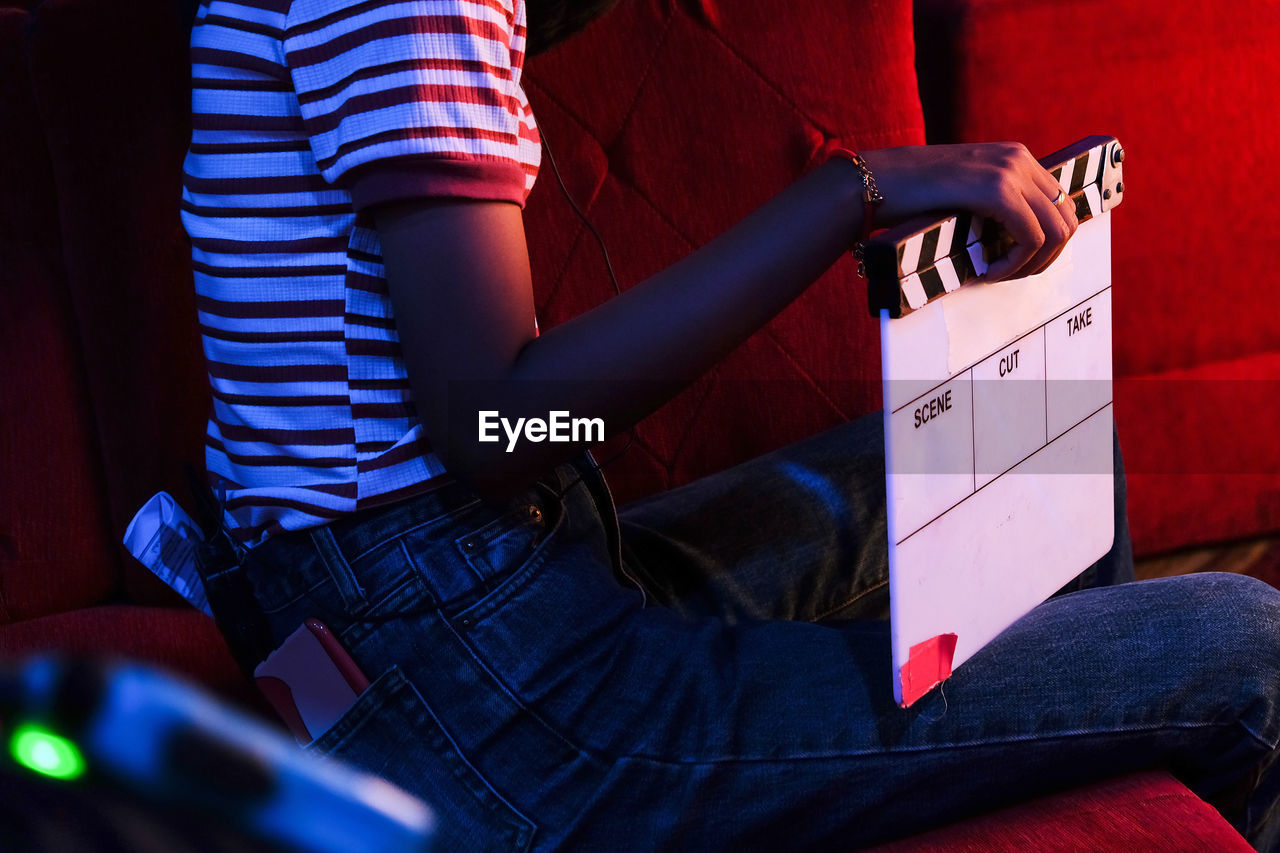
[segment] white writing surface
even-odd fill
[[[966,285],[898,320],[882,315],[891,616],[895,698],[909,705],[1020,617],[1106,553],[1114,538],[1114,500],[1112,467],[1110,217],[1102,214],[1083,223],[1058,260],[1042,274],[1008,283]]]

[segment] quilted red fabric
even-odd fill
[[[677,260],[739,220],[801,174],[826,136],[837,136],[853,147],[872,148],[923,142],[923,125],[914,81],[910,2],[829,3],[810,0],[786,4],[642,0],[624,3],[575,39],[529,62],[525,77],[529,98],[570,192],[602,234],[623,289]],[[704,378],[638,427],[635,445],[606,471],[620,502],[694,479],[875,409],[880,405],[878,336],[851,258],[846,258],[779,317]],[[546,161],[525,213],[538,308],[544,327],[563,321],[613,295],[599,248],[566,202]]]
[[[1245,0],[1221,15],[1189,0],[1154,3],[1145,0],[922,0],[916,4],[921,87],[931,142],[1016,138],[1041,155],[1092,132],[1114,135],[1126,146],[1126,200],[1113,216],[1115,375],[1132,379],[1116,387],[1116,411],[1130,476],[1130,516],[1136,548],[1142,552],[1280,529],[1280,444],[1273,435],[1280,416],[1280,330],[1271,287],[1280,195],[1280,89],[1279,16],[1270,0]]]
[[[188,246],[178,217],[181,165],[189,135],[189,78],[186,22],[177,3],[94,0],[45,0],[35,10],[26,50],[39,121],[51,163],[70,313],[69,337],[83,348],[83,392],[92,420],[81,440],[96,454],[101,480],[92,497],[108,510],[106,542],[99,542],[132,601],[175,603],[174,596],[125,553],[118,543],[133,512],[155,491],[162,488],[185,500],[187,495],[181,463],[203,464],[203,428],[210,407],[197,328]]]
[[[101,499],[104,483],[97,456],[93,421],[84,378],[85,353],[78,343],[62,262],[57,205],[50,160],[25,65],[25,34],[31,18],[23,8],[0,6],[0,111],[5,129],[0,134],[0,311],[4,323],[0,339],[0,534],[0,624],[87,605],[101,599],[114,586],[118,572]]]

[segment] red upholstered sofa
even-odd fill
[[[1270,166],[1280,152],[1280,51],[1280,11],[1270,0],[1245,0],[1220,13],[1186,0],[916,0],[920,84],[929,142],[1014,138],[1044,154],[1081,130],[1112,134],[1125,143],[1127,199],[1114,219],[1113,254],[1116,415],[1129,473],[1130,521],[1137,551],[1146,553],[1202,542],[1255,535],[1280,528],[1280,443],[1274,438],[1280,412],[1280,315],[1270,296],[1280,217],[1280,172]]]
[[[1136,541],[1144,552],[1267,531],[1280,527],[1280,484],[1271,434],[1277,411],[1262,382],[1191,381],[1280,377],[1280,334],[1263,283],[1280,173],[1266,165],[1280,96],[1261,82],[1279,77],[1277,55],[1260,49],[1242,57],[1225,47],[1228,34],[1267,47],[1280,35],[1280,22],[1244,11],[1210,20],[1184,0],[916,0],[807,0],[783,5],[757,0],[626,0],[607,18],[527,67],[527,93],[574,196],[602,232],[624,288],[711,238],[801,173],[826,134],[864,148],[958,139],[1021,138],[1041,153],[1091,132],[1115,133],[1127,144],[1130,199],[1115,219],[1116,362],[1118,415],[1132,476],[1131,513]],[[188,132],[185,15],[172,0],[0,0],[0,653],[9,658],[42,648],[118,652],[170,666],[231,697],[250,698],[210,620],[186,608],[117,544],[133,511],[158,488],[186,500],[181,463],[200,464],[208,406],[185,241],[177,217],[180,166]],[[640,427],[635,446],[608,471],[622,500],[685,481],[879,407],[877,340],[851,260],[845,259],[796,303],[705,378]],[[909,850],[1248,849],[1215,812],[1167,775],[1155,773],[1050,798],[906,842]],[[611,290],[597,249],[545,168],[526,211],[539,315],[547,327],[608,298]],[[1267,0],[1248,0],[1241,8],[1265,14]]]

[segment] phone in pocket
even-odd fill
[[[309,618],[254,670],[256,684],[300,744],[307,745],[334,724],[369,685],[369,681],[329,628],[317,619]]]

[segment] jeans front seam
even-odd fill
[[[868,595],[882,589],[890,582],[886,579],[875,584],[861,591],[842,603],[823,612],[814,617],[814,621],[819,621],[828,618],[837,613],[851,606]]]
[[[900,748],[840,750],[827,753],[809,753],[778,757],[728,756],[690,760],[679,760],[639,753],[634,753],[616,756],[615,760],[666,766],[688,766],[692,767],[741,764],[783,764],[791,762],[818,761],[871,758],[920,753],[939,753],[950,750],[996,747],[1017,743],[1047,742],[1080,737],[1099,737],[1148,733],[1166,729],[1174,731],[1216,728],[1226,729],[1238,724],[1252,736],[1253,732],[1237,720],[1226,723],[1219,722],[1154,725],[1087,730],[1071,730],[1043,735],[1028,734],[1014,737],[932,744]],[[1257,745],[1267,748],[1265,742],[1259,740]]]

